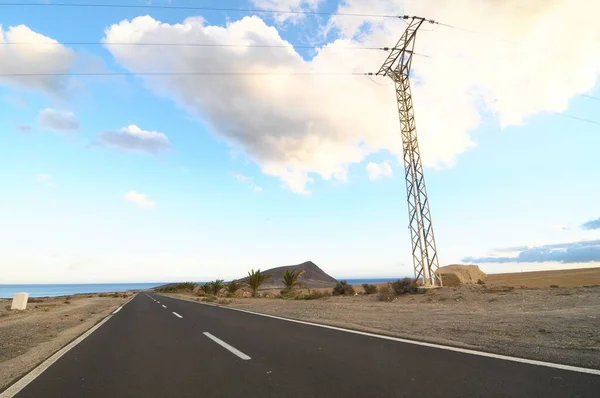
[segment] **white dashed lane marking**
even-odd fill
[[[219,339],[211,334],[207,332],[202,333],[207,337],[215,342],[235,355],[244,360],[249,360],[252,358],[251,357],[238,350],[234,347]]]

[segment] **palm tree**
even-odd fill
[[[239,290],[243,287],[243,283],[233,280],[234,281],[229,282],[226,287],[227,292],[233,295],[235,295],[238,290]]]
[[[212,282],[211,281],[212,293],[215,296],[217,296],[219,292],[223,289],[224,285],[224,281],[218,279]]]
[[[261,273],[260,269],[255,271],[252,269],[248,274],[247,283],[252,290],[252,296],[255,297],[258,289],[265,282],[270,279],[271,275]]]
[[[304,270],[294,269],[287,269],[283,275],[282,281],[285,287],[284,291],[292,291],[295,287],[303,285],[299,280],[300,276],[305,272]]]
[[[213,286],[212,288],[213,282],[207,282],[203,284],[202,283],[201,288],[205,295],[206,294],[211,294],[213,290]]]

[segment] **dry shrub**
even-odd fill
[[[364,292],[364,294],[368,295],[377,293],[377,286],[373,284],[370,284],[366,283],[362,285]]]
[[[409,294],[413,294],[418,292],[418,285],[415,279],[409,278],[404,278],[399,280],[392,283],[392,287],[396,295]]]
[[[345,281],[339,281],[333,289],[332,293],[334,296],[339,295],[354,295],[355,293],[354,288]]]
[[[391,284],[384,284],[386,285],[381,285],[378,290],[378,292],[377,299],[380,301],[384,301],[389,302],[393,300],[395,296],[394,291],[390,285]]]

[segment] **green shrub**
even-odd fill
[[[280,291],[280,295],[279,297],[283,299],[295,299],[302,294],[296,291],[291,290],[287,290],[285,289]]]
[[[193,282],[184,282],[180,283],[176,283],[160,287],[155,288],[154,290],[158,292],[168,293],[181,292],[192,292],[196,289],[197,284]]]
[[[213,289],[212,284],[214,282],[207,282],[203,284],[202,284],[200,288],[205,295],[209,295],[212,294]]]
[[[399,280],[392,283],[392,287],[396,295],[409,294],[413,294],[418,292],[418,286],[416,280],[409,278],[404,278]]]
[[[217,296],[224,287],[224,281],[218,279],[212,282],[211,283],[211,293],[215,296]]]
[[[333,289],[332,295],[333,294],[334,296],[341,295],[354,295],[355,293],[354,288],[345,281],[341,281],[336,284],[336,285]]]
[[[282,281],[285,287],[285,290],[290,291],[297,287],[301,286],[303,284],[298,279],[304,274],[305,270],[295,269],[288,269],[283,273]]]
[[[248,277],[246,278],[246,282],[252,291],[252,297],[256,297],[258,296],[257,292],[260,287],[264,282],[268,281],[272,277],[269,274],[261,273],[260,269],[256,270],[256,271],[252,269],[248,274]]]
[[[300,294],[295,296],[294,299],[299,300],[313,300],[318,299],[329,296],[329,294],[324,292],[315,291],[308,294]]]
[[[239,290],[244,286],[243,283],[238,282],[234,280],[234,281],[229,282],[226,287],[227,292],[232,295],[235,295],[237,292]]]
[[[368,284],[366,283],[362,285],[364,292],[364,294],[368,295],[377,293],[377,286],[372,284]]]
[[[394,291],[389,283],[387,284],[379,286],[377,299],[380,301],[384,301],[388,302],[393,300],[395,296],[395,295]]]

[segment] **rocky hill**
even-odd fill
[[[304,272],[299,279],[303,283],[310,288],[333,287],[337,282],[337,280],[326,273],[310,260],[301,264],[284,266],[273,268],[261,272],[272,276],[260,289],[276,289],[283,288],[282,278],[285,271],[289,269],[297,269],[304,270]]]

